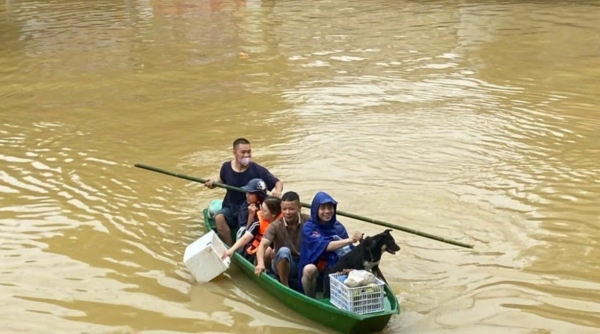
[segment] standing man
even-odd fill
[[[283,189],[283,183],[264,167],[251,161],[251,148],[250,143],[247,139],[239,138],[233,142],[233,160],[224,162],[220,169],[219,178],[216,180],[208,179],[204,185],[210,189],[214,189],[214,182],[223,183],[230,186],[241,187],[249,183],[250,180],[257,178],[264,180],[268,189],[272,190],[272,195],[280,197]],[[215,218],[217,232],[220,238],[228,245],[232,246],[231,230],[239,228],[238,219],[240,208],[247,208],[245,193],[232,190],[227,190],[223,202],[222,209],[216,213]]]

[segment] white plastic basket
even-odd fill
[[[385,283],[381,280],[375,277],[372,285],[351,288],[347,286],[337,278],[340,276],[348,276],[345,274],[335,273],[329,275],[330,279],[330,303],[341,309],[361,314],[379,312],[384,310],[384,303],[385,291],[384,287]]]

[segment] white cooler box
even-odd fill
[[[221,256],[227,249],[214,231],[207,233],[187,247],[186,248],[183,261],[195,279],[199,282],[206,282],[210,281],[227,270],[232,259],[228,258],[222,261]]]

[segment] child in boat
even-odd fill
[[[267,196],[266,184],[261,178],[256,178],[249,181],[246,185],[242,187],[246,192],[246,201],[248,205],[240,207],[238,215],[238,225],[239,229],[237,234],[237,238],[243,235],[243,230],[248,228],[256,221],[258,221],[257,212],[260,210],[260,206]]]
[[[277,197],[273,196],[269,196],[262,202],[259,213],[257,211],[258,220],[254,222],[236,242],[233,246],[223,253],[222,258],[231,257],[235,251],[243,248],[242,255],[247,259],[255,264],[256,254],[262,238],[270,224],[274,221],[282,217],[281,206],[281,200]],[[273,251],[271,247],[268,247],[265,253],[265,263],[270,264],[273,257]]]

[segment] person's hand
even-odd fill
[[[208,179],[204,184],[207,188],[212,189],[214,189],[215,188],[214,183],[214,181],[210,179]]]
[[[363,235],[363,233],[359,232],[355,232],[351,237],[352,243],[358,242],[362,237]]]
[[[255,266],[255,271],[254,271],[257,276],[261,276],[260,275],[265,269],[264,263],[257,263],[256,268]]]
[[[222,255],[221,259],[224,260],[227,258],[232,256],[233,255],[233,251],[232,253],[231,249],[229,249],[225,251],[224,252]]]
[[[255,203],[253,203],[248,206],[248,210],[250,215],[254,216],[258,210],[258,209]]]
[[[272,191],[271,194],[271,195],[276,197],[281,198],[282,195],[281,192],[276,189]]]

